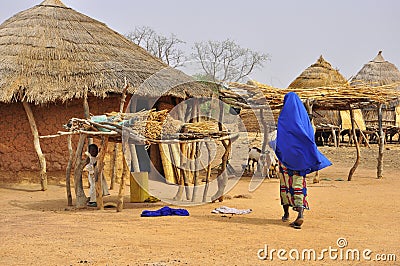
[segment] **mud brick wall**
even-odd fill
[[[36,171],[40,168],[35,150],[33,144],[33,138],[25,111],[21,103],[14,103],[8,104],[0,103],[0,171],[9,171],[13,172],[24,171]],[[76,99],[65,103],[55,103],[43,105],[32,105],[32,110],[38,127],[39,135],[49,135],[54,134],[63,129],[63,125],[67,123],[70,118],[75,117],[83,117],[83,108],[82,99]],[[48,139],[41,139],[41,146],[47,161],[47,168],[49,172],[65,170],[68,161],[67,136]],[[119,107],[119,97],[110,97],[105,99],[95,98],[89,98],[90,112],[95,115],[104,114],[105,112],[118,111]],[[75,147],[78,139],[74,137],[73,142]]]

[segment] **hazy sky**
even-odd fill
[[[263,0],[236,1],[232,0],[203,0],[199,1],[169,0],[149,0],[145,1],[125,0],[63,0],[64,4],[78,11],[103,22],[121,34],[126,34],[137,26],[150,26],[158,32],[166,35],[173,33],[186,42],[187,51],[197,41],[232,39],[243,47],[269,54],[271,58],[263,69],[252,74],[250,78],[278,87],[285,87],[306,68],[316,61],[321,54],[348,79],[357,73],[365,63],[373,59],[379,50],[383,50],[383,57],[400,68],[400,1],[394,0]],[[18,12],[39,4],[41,0],[0,0],[0,23]]]

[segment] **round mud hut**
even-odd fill
[[[203,86],[193,83],[191,78],[180,71],[169,67],[160,60],[152,56],[140,47],[100,22],[65,6],[60,0],[46,0],[41,3],[10,18],[0,25],[0,113],[2,117],[0,121],[0,131],[3,135],[0,139],[0,172],[8,172],[0,178],[11,177],[16,181],[26,178],[32,171],[45,170],[52,172],[64,171],[68,161],[68,152],[65,138],[61,137],[57,138],[39,139],[39,136],[54,134],[63,128],[71,117],[85,117],[82,104],[87,101],[92,115],[119,110],[120,98],[125,85],[125,80],[129,84],[128,95],[134,95],[137,99],[137,109],[170,107],[187,98],[209,96],[209,91]],[[149,102],[153,102],[153,106],[147,106]]]
[[[382,55],[382,51],[379,51],[375,58],[364,65],[358,73],[351,79],[350,84],[355,86],[360,85],[375,86],[390,85],[400,82],[400,71],[395,65],[385,60]],[[399,101],[395,101],[388,105],[385,105],[382,110],[382,123],[384,128],[391,127],[400,127],[400,108]],[[376,106],[363,108],[362,112],[367,126],[373,128],[378,128],[378,112]],[[400,90],[400,85],[396,88]]]

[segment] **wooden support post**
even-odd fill
[[[186,155],[184,169],[185,169],[184,182],[185,191],[187,200],[190,200],[190,191],[189,184],[190,180],[192,177],[191,167],[191,163],[190,159],[192,158],[191,154],[192,154],[191,148],[191,144],[185,144],[186,151]]]
[[[70,179],[71,175],[71,171],[73,163],[73,156],[72,139],[72,135],[68,135],[67,140],[67,145],[69,154],[69,158],[68,163],[66,170],[66,188],[67,196],[68,206],[72,206],[71,184]]]
[[[358,140],[356,135],[355,126],[355,122],[354,113],[353,109],[350,108],[350,115],[351,119],[352,131],[353,138],[356,148],[356,160],[353,166],[350,170],[348,177],[348,181],[352,181],[352,177],[359,164],[360,158],[360,150]]]
[[[124,79],[124,88],[122,92],[120,103],[119,111],[121,114],[124,110],[125,103],[126,99],[127,91],[129,87],[129,83],[128,85],[126,77]]]
[[[377,166],[377,178],[379,179],[383,178],[383,154],[384,148],[385,138],[383,130],[382,115],[382,104],[379,104],[378,109],[378,122],[379,132],[378,130],[379,136],[379,149],[377,161],[378,161]],[[400,140],[400,136],[399,134],[399,138]]]
[[[87,200],[83,187],[82,176],[83,164],[82,157],[82,153],[86,138],[86,134],[80,134],[79,142],[78,143],[75,154],[75,159],[74,182],[76,198],[76,207],[78,208],[82,208],[86,206]]]
[[[136,146],[135,144],[130,144],[130,148],[129,146],[131,158],[130,167],[129,171],[131,171],[132,167],[134,172],[140,172],[140,166],[137,153]],[[130,111],[131,113],[135,113],[137,108],[137,97],[132,97],[130,103]]]
[[[208,142],[205,142],[206,148],[207,148],[208,156],[207,172],[206,177],[206,182],[203,193],[203,202],[206,202],[206,199],[208,191],[209,184],[209,180],[211,176],[211,163],[212,159],[211,150]]]
[[[305,103],[305,105],[310,121],[310,122],[313,126],[313,105],[310,100],[311,99],[307,99]],[[319,173],[317,170],[316,172],[313,179],[313,183],[319,183],[320,181],[319,177]]]
[[[94,175],[96,190],[96,196],[97,208],[100,210],[104,210],[103,193],[102,183],[104,176],[103,178],[104,159],[105,155],[107,152],[108,140],[108,136],[103,136],[102,138],[100,151],[97,157],[97,162],[94,171]]]
[[[224,139],[223,142],[223,146],[226,148],[222,157],[222,161],[220,173],[218,177],[217,178],[218,189],[216,193],[211,197],[211,201],[214,202],[217,200],[221,202],[223,201],[223,197],[228,179],[226,171],[227,163],[228,163],[229,155],[232,143],[232,141],[228,139],[226,144]]]
[[[84,115],[85,119],[90,119],[90,110],[88,102],[88,88],[86,87],[84,91],[83,103]],[[88,145],[93,144],[93,138],[89,137],[88,138]]]
[[[196,201],[195,200],[195,199],[197,192],[198,184],[197,186],[198,179],[197,181],[198,176],[198,172],[199,166],[198,167],[199,162],[200,146],[200,142],[198,143],[193,143],[193,153],[194,155],[192,161],[193,159],[193,185],[192,202]]]
[[[365,135],[361,128],[358,124],[356,120],[355,119],[355,124],[359,130],[360,132],[360,136],[361,134],[362,140],[363,138],[365,142],[365,146],[369,147],[367,148],[371,148],[371,147],[369,143],[368,139]]]
[[[256,167],[258,168],[258,172],[260,172],[263,177],[268,174],[267,167],[268,169],[269,165],[266,166],[266,153],[267,145],[269,141],[269,128],[265,119],[264,113],[264,109],[261,109],[260,112],[260,116],[263,127],[263,139],[260,159],[261,163],[260,166],[262,167]],[[269,176],[266,177],[269,178]]]
[[[187,151],[187,144],[183,143],[180,143],[180,153],[179,151],[180,157],[180,173],[178,181],[179,185],[177,193],[173,199],[178,201],[182,199],[182,197],[183,191],[185,187],[183,187],[187,184],[186,169],[185,171],[187,159],[186,155]]]
[[[124,196],[124,192],[125,188],[126,180],[130,174],[130,172],[129,168],[125,159],[123,159],[123,170],[122,174],[121,179],[118,196],[117,207],[117,212],[121,212],[123,210]]]
[[[115,185],[117,173],[117,159],[118,153],[119,143],[115,142],[113,146],[113,150],[111,159],[110,176],[111,177],[110,190],[113,190]]]
[[[27,115],[33,137],[33,141],[34,147],[38,156],[39,161],[41,170],[40,169],[40,174],[41,190],[46,192],[47,188],[47,175],[46,164],[46,160],[41,148],[40,144],[40,140],[38,130],[30,104],[24,101],[23,102],[23,106]]]
[[[334,147],[338,147],[337,137],[336,136],[336,132],[334,127],[331,127],[332,137],[332,138],[334,142]]]

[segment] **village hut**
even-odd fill
[[[338,87],[345,87],[349,85],[348,81],[342,76],[338,70],[333,68],[330,63],[325,60],[321,55],[316,62],[303,71],[288,87],[288,89],[311,89],[323,87],[333,88]],[[348,111],[328,110],[317,109],[312,111],[313,123],[315,126],[317,131],[330,131],[332,126],[341,130],[350,129],[349,116]],[[356,122],[359,126],[361,130],[365,130],[364,122],[361,115],[360,110],[355,110],[355,114]]]
[[[100,114],[119,110],[120,96],[126,81],[129,85],[128,94],[137,96],[137,109],[157,107],[159,109],[172,106],[189,97],[201,97],[210,95],[209,91],[202,85],[191,83],[191,78],[180,71],[171,68],[104,24],[66,6],[59,0],[46,0],[38,5],[14,15],[0,25],[0,113],[2,117],[0,121],[0,171],[19,173],[46,168],[47,160],[47,171],[60,171],[65,169],[68,161],[68,152],[65,138],[39,139],[39,136],[53,134],[62,129],[71,117],[84,117],[83,104],[86,95],[91,114]],[[150,98],[158,99],[153,106],[146,106]],[[156,73],[158,78],[143,82]]]
[[[400,82],[400,71],[395,65],[385,60],[382,55],[382,51],[379,51],[375,58],[364,65],[360,71],[351,79],[350,84],[354,86],[360,85],[373,86],[378,86],[394,84]],[[396,101],[384,106],[382,112],[382,123],[384,128],[393,127],[400,127],[400,110],[399,101]],[[362,110],[365,122],[368,127],[374,128],[378,128],[378,112],[376,106],[370,106],[363,109]],[[400,90],[400,85],[396,88]]]

